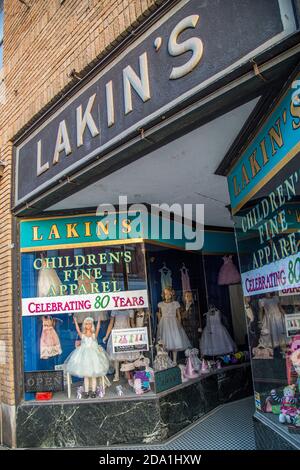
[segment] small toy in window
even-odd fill
[[[83,386],[79,386],[77,389],[77,391],[76,398],[78,399],[82,399],[83,394],[84,390],[84,387]]]
[[[96,396],[100,398],[103,398],[105,395],[105,386],[104,388],[101,384],[100,386],[97,386],[96,391]]]
[[[207,361],[204,359],[202,360],[201,369],[201,374],[208,373],[209,373],[209,369]]]
[[[281,404],[280,408],[279,421],[281,423],[285,423],[292,424],[294,419],[298,414],[297,405],[296,407],[297,401],[295,397],[295,385],[289,385],[284,388],[283,393],[283,397],[279,397],[276,392],[276,390],[271,390],[271,396],[274,401]]]
[[[116,386],[116,390],[117,394],[119,397],[124,395],[123,387],[121,385],[117,385],[119,386]]]

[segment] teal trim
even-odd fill
[[[32,251],[39,249],[51,249],[68,246],[72,247],[87,243],[93,246],[100,242],[126,241],[139,239],[151,240],[169,245],[175,248],[185,249],[187,243],[193,243],[193,236],[194,232],[192,228],[172,220],[170,224],[163,222],[167,220],[157,216],[150,218],[150,214],[143,213],[138,221],[136,215],[120,213],[103,217],[91,215],[21,221],[20,225],[21,243],[21,250]],[[206,231],[204,238],[204,252],[209,253],[231,253],[236,251],[234,235],[232,232],[220,232]],[[109,235],[104,234],[103,229],[108,223]],[[97,237],[97,228],[101,222],[101,233]],[[130,221],[130,235],[128,231],[128,221]],[[68,230],[74,236],[68,238]],[[34,231],[37,239],[33,240]],[[200,232],[198,236],[202,241]]]
[[[236,245],[235,237],[233,232],[217,232],[205,231],[205,238],[203,252],[207,254],[212,253],[218,253],[223,254],[236,253],[237,250]]]
[[[300,117],[296,116],[296,112],[300,116],[299,107],[298,103],[292,115],[292,100],[295,100],[297,93],[299,93],[299,85],[296,81],[300,76],[299,74],[290,84],[282,99],[277,105],[271,114],[232,170],[228,177],[228,182],[231,204],[233,211],[238,207],[242,207],[244,198],[257,192],[259,184],[263,184],[270,174],[276,173],[276,167],[283,165],[299,151],[300,147]],[[270,136],[270,131],[272,129],[279,135],[281,134],[283,144],[277,143]],[[255,159],[252,172],[250,158],[255,152]],[[246,183],[249,177],[249,184]],[[266,152],[264,157],[264,147]],[[237,182],[234,186],[234,180]]]

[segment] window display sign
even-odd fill
[[[242,273],[242,282],[244,294],[245,296],[249,296],[279,290],[284,288],[289,290],[300,284],[300,254],[294,255],[270,264],[266,265],[261,268]],[[285,295],[291,295],[290,293]]]
[[[146,326],[141,328],[117,329],[112,330],[112,337],[113,353],[122,353],[136,351],[148,351],[149,349],[148,332]]]
[[[297,313],[285,315],[285,322],[287,334],[288,338],[300,334],[300,312]]]
[[[289,288],[287,289],[283,289],[283,290],[279,292],[279,296],[283,296],[281,297],[295,295],[300,294],[300,288]]]
[[[63,371],[55,370],[57,371],[37,371],[25,372],[25,392],[58,392],[64,390],[64,382]]]
[[[148,303],[147,290],[134,291],[112,292],[99,294],[77,295],[73,295],[65,296],[28,298],[22,299],[22,315],[46,315],[72,313],[105,311],[108,310],[124,310],[130,308],[141,308],[148,307]]]
[[[181,372],[179,367],[172,367],[168,369],[155,372],[155,379],[156,393],[160,393],[181,384],[182,383]]]

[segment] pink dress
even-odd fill
[[[40,359],[47,359],[61,354],[62,352],[60,341],[58,336],[53,326],[53,320],[45,318],[43,320],[43,327],[41,336],[40,341]]]
[[[231,255],[229,256],[225,256],[222,258],[224,262],[224,263],[219,272],[218,279],[218,285],[226,285],[237,284],[241,282],[241,277],[239,272],[232,260],[232,256]]]

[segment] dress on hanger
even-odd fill
[[[234,352],[238,349],[235,344],[227,330],[224,326],[221,321],[221,312],[215,308],[211,308],[206,314],[206,326],[204,327],[200,342],[201,354],[205,356],[214,356],[226,354]]]
[[[43,321],[43,325],[42,330],[40,341],[40,359],[46,359],[62,354],[61,344],[57,333],[54,328],[54,320],[49,317],[44,317],[42,321]]]
[[[38,297],[46,297],[49,295],[50,287],[53,291],[53,289],[57,292],[58,289],[62,283],[56,272],[54,268],[47,268],[46,269],[44,259],[42,263],[42,268],[40,269],[38,274],[37,289],[37,293]]]
[[[81,341],[81,345],[74,350],[66,360],[66,371],[71,375],[76,376],[81,378],[86,377],[97,377],[106,376],[109,368],[109,359],[106,352],[104,350],[98,343],[95,334],[88,336],[82,333]]]
[[[224,262],[219,272],[218,277],[218,285],[226,285],[237,284],[241,282],[241,277],[239,272],[237,268],[234,264],[232,258],[231,254],[230,256],[225,256],[222,258]]]
[[[162,267],[159,271],[161,274],[161,285],[162,293],[166,287],[172,287],[172,272],[169,268],[168,269],[164,263],[163,269]]]
[[[190,278],[189,279],[188,269],[183,265],[181,269],[180,270],[181,274],[182,288],[183,293],[187,291],[191,291]]]
[[[171,302],[160,302],[158,306],[161,312],[161,318],[158,325],[157,334],[157,338],[161,340],[164,346],[167,351],[181,351],[191,347],[191,344],[181,324],[178,320],[176,314],[177,310],[180,308],[180,304],[176,300]]]
[[[284,316],[279,307],[279,299],[278,295],[273,297],[266,297],[259,300],[259,307],[264,309],[264,315],[262,323],[261,333],[259,341],[259,344],[266,348],[274,348],[286,345],[288,341],[287,339],[285,325]]]
[[[113,325],[113,330],[117,329],[126,329],[131,328],[130,319],[134,318],[134,310],[121,310],[119,311],[111,311],[111,317],[115,318],[114,327]],[[139,352],[127,352],[121,353],[123,352],[114,353],[113,350],[112,337],[111,333],[107,345],[107,352],[111,361],[129,361],[136,360],[139,356]]]

